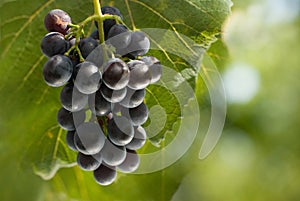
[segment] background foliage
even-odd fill
[[[32,200],[83,200],[87,201],[98,200],[169,200],[210,201],[221,200],[225,201],[244,200],[298,200],[300,197],[298,189],[300,179],[299,164],[300,145],[298,140],[299,120],[299,87],[298,76],[300,72],[299,47],[300,3],[296,0],[233,1],[234,5],[232,16],[222,29],[225,42],[229,49],[230,60],[224,43],[220,40],[214,43],[208,53],[223,74],[228,93],[228,114],[223,135],[217,147],[209,157],[202,161],[198,160],[198,152],[210,118],[210,101],[201,77],[197,79],[196,93],[201,109],[201,122],[198,136],[188,153],[180,160],[170,167],[160,172],[142,175],[120,175],[116,183],[108,187],[101,187],[94,182],[91,174],[83,172],[76,167],[62,168],[54,175],[57,166],[72,166],[75,155],[66,149],[63,135],[56,126],[56,113],[59,108],[59,89],[50,89],[44,83],[41,76],[41,69],[46,60],[40,52],[39,43],[45,33],[43,26],[43,17],[52,8],[61,8],[69,12],[75,22],[79,22],[92,13],[92,1],[60,1],[50,0],[46,1],[2,0],[0,4],[0,121],[0,197],[2,201]],[[202,1],[198,0],[173,1],[169,0],[151,1],[128,0],[133,16],[135,25],[139,28],[155,27],[175,30],[192,38],[203,45],[207,45],[214,40],[213,34],[221,31],[222,25],[229,13],[230,1],[221,0]],[[237,81],[235,86],[240,86],[242,92],[250,90],[255,80],[258,86],[247,100],[235,98],[238,93],[226,82],[226,78],[235,67],[244,68],[252,70],[257,77],[251,81],[237,80],[236,77],[243,77],[242,73],[235,77],[229,76],[230,80]],[[104,1],[104,4],[115,4],[123,12],[127,25],[132,26],[125,1]],[[190,67],[185,65],[177,68],[159,52],[152,52],[157,56],[179,72]],[[40,175],[47,179],[54,176],[50,181],[42,180]],[[171,120],[171,125],[176,122],[176,118]],[[251,85],[241,85],[248,81]]]

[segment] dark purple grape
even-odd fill
[[[98,45],[88,56],[86,59],[86,61],[88,61],[92,63],[98,67],[100,69],[102,69],[104,63],[106,63],[111,57],[112,59],[112,54],[107,50],[104,51],[104,45]]]
[[[99,32],[100,31],[96,30],[92,32],[89,37],[90,37],[96,40],[99,40]]]
[[[68,33],[69,33],[69,27],[68,25],[72,23],[71,20],[71,16],[70,18],[69,14],[62,10],[58,9],[53,9],[55,10],[52,10],[45,16],[44,21],[45,29],[46,27],[47,31],[52,32],[52,31],[59,32],[65,35]]]
[[[144,32],[138,31],[134,31],[136,32],[131,32],[131,41],[127,48],[127,52],[129,56],[129,57],[133,57],[142,56],[146,54],[149,51],[150,47],[150,41],[148,37],[146,36]]]
[[[103,6],[101,9],[102,14],[118,15],[123,21],[123,17],[120,12],[116,7],[108,6]],[[115,20],[111,19],[108,19],[103,22],[104,34],[106,40],[108,33],[112,26],[116,24]],[[95,24],[98,29],[98,25],[96,21]]]
[[[127,86],[127,90],[125,98],[119,103],[121,105],[127,108],[132,108],[136,107],[141,104],[144,100],[146,92],[145,89],[135,90],[128,87]]]
[[[73,70],[73,66],[71,61],[68,57],[61,55],[56,55],[52,57],[45,63],[43,70],[43,76],[46,83],[50,86],[55,87],[59,87],[67,83],[71,77],[72,75]]]
[[[159,81],[160,77],[161,79],[162,71],[162,66],[159,60],[156,58],[152,56],[145,56],[140,59],[140,60],[144,62],[149,66],[149,70],[151,74],[151,83],[155,83],[155,82]]]
[[[76,38],[74,37],[69,38],[68,40],[70,44],[70,46],[74,46],[76,43]]]
[[[68,83],[70,84],[65,85],[60,94],[60,100],[62,104],[63,107],[69,111],[73,112],[81,110],[87,105],[88,101],[88,96],[85,94],[83,94],[77,90],[73,83]]]
[[[129,81],[128,86],[129,87],[136,90],[143,89],[147,87],[150,84],[151,80],[151,75],[149,70],[149,66],[144,63],[143,61],[137,60],[135,60],[128,62],[128,64],[127,64],[130,70],[130,77]]]
[[[118,53],[118,50],[124,48],[125,48],[130,44],[131,38],[131,33],[127,28],[127,27],[121,24],[115,24],[115,25],[111,27],[110,31],[108,33],[107,39],[107,43],[111,44],[112,45],[116,48],[116,52]]]
[[[112,89],[117,90],[124,88],[125,88],[129,81],[129,73],[130,75],[129,69],[126,63],[120,59],[116,58],[109,60],[106,64],[103,69],[103,81],[106,85],[107,86]]]
[[[93,63],[86,61],[85,62],[78,64],[76,67],[77,74],[74,83],[77,89],[82,93],[86,94],[90,94],[94,93],[100,88],[101,80],[101,74],[99,71],[98,67],[93,64]]]
[[[147,121],[148,117],[148,110],[147,106],[143,103],[140,104],[140,105],[134,108],[130,108],[129,111],[129,116],[131,121],[134,126],[138,126],[143,124]]]
[[[94,178],[98,184],[105,186],[107,186],[111,184],[115,181],[117,175],[116,168],[117,167],[110,166],[104,163],[102,163],[94,172]]]
[[[70,42],[66,40],[62,34],[58,32],[51,32],[47,34],[46,34],[42,40],[41,43],[41,49],[44,55],[48,56],[46,57],[51,57],[55,55],[62,54],[64,54],[70,47]]]
[[[110,113],[111,111],[111,103],[104,99],[99,89],[95,94],[91,94],[89,97],[89,106],[92,112],[97,116],[104,116]]]
[[[131,150],[135,150],[139,149],[145,144],[147,136],[146,137],[146,132],[142,126],[135,126],[134,129],[134,136],[132,140],[131,140],[129,144],[126,145],[126,148]]]
[[[68,56],[68,57],[71,61],[73,65],[73,73],[72,77],[74,77],[75,74],[76,76],[75,67],[80,63],[80,59],[78,55],[77,54],[76,52],[75,54],[73,53]]]
[[[98,123],[92,122],[86,122],[76,127],[76,132],[74,138],[75,145],[78,151],[84,154],[89,155],[98,154],[96,153],[100,152],[104,145],[105,141],[105,136],[103,132]]]
[[[114,144],[108,139],[106,139],[105,142],[103,149],[101,151],[102,158],[105,163],[111,166],[115,166],[120,164],[125,160],[126,154],[126,150],[124,146],[118,146]]]
[[[94,39],[91,37],[86,37],[88,38],[81,39],[79,43],[79,48],[81,53],[84,58],[87,58],[90,53],[98,46],[98,42]]]
[[[105,100],[106,99],[108,102],[113,103],[117,103],[123,100],[126,95],[127,89],[126,87],[122,89],[118,90],[114,90],[109,88],[103,83],[100,88],[101,89],[99,89],[101,93]]]
[[[131,173],[138,169],[140,163],[140,159],[136,151],[131,150],[127,150],[126,157],[122,164],[118,165],[117,168],[118,168],[120,172],[127,173]]]
[[[133,139],[134,133],[134,129],[132,124],[129,119],[125,118],[127,117],[119,116],[115,115],[113,119],[109,120],[109,122],[107,127],[108,131],[108,137],[115,145],[122,146],[126,145]]]
[[[112,112],[113,116],[117,115],[115,116],[120,116],[121,113],[123,116],[122,112],[123,110],[127,110],[127,112],[129,115],[128,111],[129,110],[118,103],[114,103],[116,104],[112,104]]]
[[[100,153],[99,153],[92,155],[86,155],[82,153],[79,152],[77,155],[77,163],[79,167],[83,170],[88,171],[93,171],[97,169],[101,164],[102,160],[102,157]]]
[[[57,117],[58,122],[61,127],[62,128],[66,130],[71,131],[75,130],[75,125],[78,125],[84,122],[85,118],[85,112],[83,111],[81,111],[73,113],[69,111],[62,107],[58,112]]]
[[[77,149],[75,145],[74,140],[75,130],[73,131],[68,131],[66,135],[66,142],[69,148],[74,151],[77,151]]]

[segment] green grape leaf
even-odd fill
[[[39,161],[33,163],[33,169],[35,173],[41,177],[46,180],[50,179],[53,177],[57,170],[63,167],[71,167],[76,165],[75,155],[73,151],[66,145],[65,138],[66,132],[58,126],[54,126],[46,131],[42,138],[37,141],[34,141],[29,149],[31,151],[25,156],[32,157],[36,158],[30,158],[30,161]],[[34,153],[29,153],[32,152],[36,152],[36,150],[40,150],[41,154],[42,155],[38,155]]]
[[[45,179],[51,179],[59,168],[73,166],[76,154],[66,148],[65,131],[61,131],[57,126],[56,114],[60,107],[59,96],[60,88],[51,88],[44,83],[42,76],[42,68],[47,59],[40,51],[40,42],[46,33],[43,23],[44,17],[49,10],[59,8],[68,12],[72,18],[73,24],[80,22],[93,13],[93,2],[88,0],[83,1],[77,0],[41,0],[5,0],[0,2],[0,101],[2,105],[0,109],[0,148],[6,154],[0,156],[0,162],[10,159],[7,166],[2,168],[0,172],[1,177],[11,181],[11,188],[21,189],[18,196],[26,195],[29,188],[22,188],[25,182],[34,177],[29,173],[23,173],[22,169],[33,172]],[[140,152],[147,152],[154,145],[168,144],[175,137],[178,130],[178,126],[182,121],[182,112],[179,107],[186,106],[194,97],[188,96],[181,91],[180,83],[187,81],[194,89],[200,66],[199,60],[203,53],[213,42],[217,41],[217,36],[221,33],[222,25],[230,12],[231,0],[184,0],[180,1],[164,0],[155,1],[147,0],[107,0],[101,1],[101,5],[113,5],[119,8],[124,17],[124,21],[129,27],[144,30],[150,37],[152,49],[149,54],[158,58],[162,64],[176,72],[176,76],[164,75],[160,84],[148,87],[146,101],[150,110],[150,119],[145,125],[150,136],[152,144],[147,143],[147,147]],[[48,199],[60,193],[56,188],[49,190],[41,182],[35,190],[43,189]],[[133,182],[137,188],[147,176],[128,176],[128,181]],[[3,192],[4,200],[20,200],[17,195],[13,195],[12,191]],[[81,200],[88,200],[83,191],[80,196],[71,190],[65,192]],[[18,175],[22,175],[23,181],[19,183],[14,173],[9,170],[14,168],[18,170]],[[56,175],[53,186],[61,186],[60,175]],[[148,187],[152,186],[154,181],[161,176],[158,172],[148,183]],[[99,194],[105,194],[108,198],[111,191],[95,190]],[[221,45],[213,50],[213,54],[218,56],[218,51],[223,51]],[[39,194],[31,196],[29,200],[39,199]],[[119,184],[126,187],[127,178]],[[67,177],[62,183],[70,183],[74,177],[67,181]],[[178,97],[182,97],[183,102],[179,104]],[[0,187],[5,186],[5,182],[0,181]],[[155,37],[157,33],[163,33],[159,38]],[[82,177],[77,175],[76,180],[81,181]],[[163,31],[154,32],[152,27]],[[176,189],[177,181],[171,189]],[[89,29],[94,29],[91,22]],[[191,63],[197,56],[196,63]],[[70,174],[67,170],[63,170],[66,174]],[[172,194],[170,189],[168,199]],[[160,129],[152,125],[159,125]],[[87,182],[95,187],[90,190],[91,191],[97,187]],[[35,180],[35,184],[40,182]]]

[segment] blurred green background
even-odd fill
[[[233,0],[232,14],[224,25],[223,32],[223,38],[229,52],[229,58],[224,60],[220,68],[227,94],[228,107],[226,123],[222,137],[213,152],[204,160],[198,160],[199,150],[209,121],[210,113],[210,105],[201,105],[201,124],[198,137],[189,151],[180,161],[163,171],[147,175],[131,175],[125,180],[120,179],[113,188],[104,188],[94,185],[92,176],[84,173],[76,167],[61,170],[51,181],[44,181],[33,173],[31,169],[22,169],[21,165],[17,167],[9,157],[15,153],[6,154],[5,150],[15,150],[0,140],[1,164],[0,201],[51,200],[69,201],[67,200],[111,200],[182,201],[296,201],[300,200],[300,110],[300,0]],[[1,130],[4,134],[9,135],[9,130]],[[18,142],[18,137],[14,135],[12,139]],[[6,128],[3,124],[0,118],[0,127]],[[203,98],[198,90],[199,100]],[[20,113],[20,121],[24,118]]]
[[[185,200],[226,201],[284,201],[293,201],[300,200],[300,106],[300,1],[296,0],[235,0],[231,15],[224,27],[224,39],[230,54],[230,58],[222,74],[227,94],[228,107],[226,123],[223,134],[214,152],[205,161],[200,161],[196,169],[185,178],[174,197],[173,201]]]

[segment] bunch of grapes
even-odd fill
[[[87,171],[93,171],[95,180],[102,185],[109,185],[116,179],[117,171],[129,174],[138,168],[140,160],[136,151],[145,144],[147,136],[142,126],[148,119],[148,109],[144,101],[146,93],[145,89],[149,84],[157,82],[160,78],[162,73],[162,67],[159,60],[151,56],[144,56],[150,48],[150,41],[143,31],[130,31],[123,22],[123,17],[117,8],[104,5],[101,9],[103,15],[99,17],[105,17],[101,27],[99,23],[95,23],[96,30],[90,36],[86,37],[83,31],[83,24],[77,25],[72,24],[71,18],[66,12],[59,9],[52,10],[45,16],[44,23],[48,32],[41,41],[41,50],[48,58],[43,69],[43,76],[46,83],[53,87],[62,87],[60,98],[62,106],[57,115],[58,124],[67,131],[66,140],[69,148],[77,152],[77,162],[80,168]],[[102,33],[106,43],[101,44],[100,38]]]

